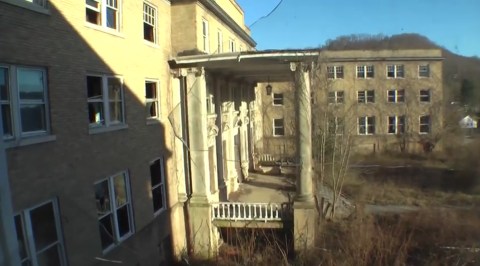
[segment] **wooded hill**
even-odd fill
[[[443,57],[445,58],[443,67],[444,89],[446,102],[459,102],[470,105],[472,107],[480,107],[480,58],[476,57],[467,57],[456,54],[444,48],[433,42],[426,37],[418,34],[401,34],[392,36],[376,35],[355,35],[341,36],[333,40],[328,40],[322,49],[335,50],[371,50],[394,49],[430,49],[434,48],[442,50]]]

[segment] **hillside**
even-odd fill
[[[445,94],[446,101],[455,101],[457,102],[462,100],[462,95],[461,90],[462,84],[468,83],[473,89],[472,93],[463,97],[470,100],[472,105],[480,106],[480,58],[476,57],[467,57],[456,54],[444,48],[433,42],[426,37],[418,34],[410,34],[412,33],[389,36],[379,35],[357,35],[341,36],[333,40],[328,40],[322,48],[332,50],[360,50],[403,49],[433,49],[431,48],[441,49],[445,59],[443,71]]]

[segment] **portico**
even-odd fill
[[[188,195],[186,203],[189,211],[189,231],[196,233],[190,239],[194,252],[198,255],[206,257],[211,256],[216,252],[218,245],[218,235],[212,220],[212,203],[229,201],[229,195],[237,190],[240,183],[248,180],[249,170],[253,170],[254,153],[258,153],[256,144],[261,132],[262,124],[256,105],[260,95],[259,90],[265,90],[259,84],[269,82],[294,82],[296,91],[295,101],[297,148],[296,162],[297,167],[296,184],[296,196],[294,200],[294,225],[295,249],[299,251],[313,245],[315,218],[312,179],[310,85],[310,70],[313,63],[317,60],[318,52],[305,50],[291,50],[287,51],[256,51],[211,55],[180,56],[168,62],[177,75],[180,84],[178,89],[184,91],[184,111],[187,128],[186,134],[183,138],[185,145],[183,152],[187,154],[189,171],[185,171],[187,177],[183,185]],[[191,190],[187,187],[191,182]]]

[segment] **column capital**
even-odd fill
[[[302,62],[290,62],[290,70],[293,72],[300,70],[304,72],[307,72],[313,69],[313,61],[312,63]]]

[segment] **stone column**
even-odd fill
[[[218,250],[218,232],[211,222],[210,189],[210,179],[209,168],[207,120],[206,91],[206,83],[205,74],[203,69],[197,69],[187,73],[187,103],[188,117],[189,139],[190,159],[192,190],[192,195],[189,206],[190,240],[193,245],[193,249],[194,255],[203,258],[208,258],[214,256]]]
[[[306,64],[302,63],[291,63],[291,70],[294,71],[295,81],[296,116],[297,156],[297,166],[296,195],[294,203],[294,250],[301,253],[313,247],[316,229],[315,222],[317,214],[314,205],[312,178],[312,145],[311,122],[310,82],[309,75],[309,70]]]

